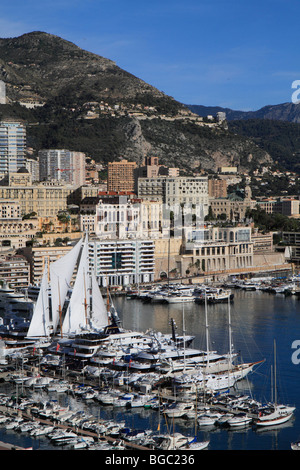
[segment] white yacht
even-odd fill
[[[256,421],[256,426],[273,426],[282,424],[286,422],[291,419],[295,410],[295,407],[288,406],[284,405],[274,405],[270,407],[270,408],[260,412],[257,420]]]
[[[25,313],[31,314],[33,310],[34,304],[33,300],[28,298],[28,296],[9,287],[5,281],[0,288],[0,309],[8,310],[13,313],[20,312],[24,314]]]

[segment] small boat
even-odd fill
[[[183,446],[186,446],[188,442],[188,438],[182,434],[177,432],[173,433],[175,434],[170,434],[154,436],[154,440],[156,444],[155,447],[158,450],[162,450],[166,451],[171,450],[175,450],[183,448]]]
[[[167,417],[172,418],[178,418],[183,416],[188,412],[195,409],[194,408],[194,404],[192,403],[175,403],[170,406],[171,407],[166,408],[163,412]]]
[[[207,448],[210,442],[211,441],[197,441],[196,437],[195,439],[189,442],[184,446],[179,449],[182,450],[202,450]]]
[[[197,419],[199,427],[200,426],[210,426],[214,425],[217,421],[222,416],[221,413],[207,412],[206,413],[199,415]]]
[[[227,424],[231,427],[234,427],[245,426],[251,423],[252,421],[252,417],[251,417],[245,413],[239,413],[230,418],[227,420]]]
[[[259,417],[256,421],[256,426],[270,426],[279,425],[284,423],[291,419],[295,410],[295,407],[288,406],[284,405],[274,405],[268,410],[259,413]]]
[[[274,340],[274,381],[275,403],[268,407],[262,410],[258,410],[259,415],[256,421],[256,426],[270,426],[279,425],[284,423],[291,419],[295,410],[295,407],[281,404],[277,404],[277,390],[276,367],[276,344]]]

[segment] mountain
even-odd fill
[[[216,115],[217,112],[225,112],[227,121],[237,120],[260,119],[276,120],[296,123],[300,123],[300,104],[295,104],[291,102],[275,105],[271,105],[265,106],[256,111],[240,111],[227,108],[197,105],[186,105],[193,112],[203,117],[209,115]]]
[[[0,119],[22,119],[26,124],[28,146],[35,155],[40,148],[65,148],[84,152],[99,163],[124,158],[140,162],[145,155],[158,155],[161,164],[179,167],[188,175],[201,170],[215,171],[219,166],[234,165],[246,170],[272,164],[272,159],[268,152],[247,137],[230,131],[224,124],[200,122],[195,113],[181,103],[119,67],[111,60],[84,50],[72,43],[54,35],[36,31],[14,38],[0,38],[0,80],[6,83],[7,104],[0,105]],[[29,103],[35,103],[35,108],[28,107]]]

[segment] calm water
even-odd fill
[[[292,362],[293,349],[291,344],[296,340],[300,340],[300,301],[293,296],[288,297],[260,292],[246,292],[237,290],[230,309],[232,336],[235,351],[239,351],[244,362],[265,360],[248,378],[237,385],[242,393],[252,394],[254,398],[264,401],[271,399],[271,386],[270,375],[274,360],[274,340],[276,340],[277,362],[278,395],[281,402],[297,406],[295,417],[289,422],[281,426],[260,430],[250,427],[238,430],[231,430],[214,427],[207,431],[198,430],[199,440],[210,439],[210,450],[289,450],[291,442],[300,439],[300,366]],[[185,304],[184,308],[178,305],[173,306],[144,304],[137,300],[128,300],[122,297],[117,297],[115,303],[125,328],[143,331],[150,329],[170,334],[170,318],[175,319],[178,334],[182,334],[184,316],[186,334],[195,334],[194,347],[206,349],[205,306],[194,304]],[[70,399],[72,408],[87,410],[97,416],[108,419],[125,420],[127,425],[135,429],[145,428],[157,430],[158,414],[150,410],[116,411],[111,407],[100,407],[95,404],[88,406],[67,396],[52,396],[65,403]],[[208,309],[209,336],[211,348],[222,353],[228,352],[229,346],[228,319],[228,305],[210,305]],[[43,449],[50,449],[47,438],[34,439],[11,432],[6,434],[0,426],[0,440],[7,441],[18,445]],[[191,420],[175,420],[176,430],[190,436],[194,435],[194,425]],[[161,430],[166,429],[166,424],[161,421]]]

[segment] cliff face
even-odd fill
[[[36,152],[41,148],[67,148],[84,152],[97,161],[105,162],[123,157],[140,162],[145,155],[158,155],[162,164],[179,167],[190,173],[203,169],[215,170],[218,166],[231,165],[247,168],[270,164],[272,160],[269,154],[260,148],[247,137],[234,134],[226,126],[218,125],[207,126],[195,124],[191,118],[196,116],[187,107],[119,67],[113,61],[81,49],[74,44],[56,36],[41,32],[32,32],[16,38],[0,38],[0,79],[6,83],[7,105],[0,105],[0,120],[8,117],[24,119],[27,126],[28,145]],[[30,111],[17,103],[34,100],[44,105]],[[89,112],[94,113],[93,119],[87,119]],[[142,116],[136,117],[141,109]]]

